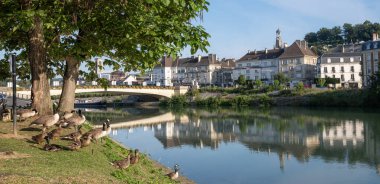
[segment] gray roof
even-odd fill
[[[216,60],[216,55],[214,54],[209,54],[208,56],[204,56],[196,57],[180,58],[174,59],[171,57],[163,57],[159,64],[154,67],[191,67],[208,66],[212,64],[220,64],[219,61]]]
[[[237,61],[238,62],[246,61],[251,60],[258,60],[271,59],[275,59],[279,57],[284,51],[283,49],[276,48],[274,49],[270,49],[258,51],[255,51],[249,52]]]

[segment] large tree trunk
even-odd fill
[[[34,20],[34,26],[28,33],[29,38],[28,53],[28,59],[30,64],[31,72],[32,90],[31,88],[32,103],[32,107],[38,111],[40,115],[52,114],[52,103],[50,93],[50,87],[48,79],[47,72],[46,51],[44,45],[44,37],[43,24],[41,19],[37,16],[35,16],[33,22]]]
[[[66,59],[65,74],[64,72],[63,85],[62,92],[60,98],[58,109],[59,112],[69,112],[73,110],[74,108],[75,95],[76,83],[77,80],[79,75],[79,61],[73,57],[67,57]]]

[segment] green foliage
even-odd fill
[[[311,32],[306,34],[304,39],[312,46],[314,51],[320,55],[326,52],[328,47],[335,47],[340,44],[347,43],[352,43],[350,42],[356,43],[362,41],[367,41],[371,40],[373,31],[374,32],[380,33],[380,23],[372,23],[368,21],[363,22],[365,23],[353,25],[346,22],[343,26],[344,27],[336,26],[330,29],[328,28],[322,28],[316,32]]]
[[[275,82],[276,80],[278,81],[280,85],[284,85],[290,81],[290,78],[285,75],[285,74],[281,72],[279,73],[275,75],[274,74],[274,78]]]
[[[304,91],[304,86],[303,82],[298,82],[295,86],[295,90],[300,93]]]
[[[246,85],[246,79],[244,75],[240,75],[238,78],[237,82],[236,80],[237,84],[238,84],[242,86]]]
[[[324,78],[319,78],[315,79],[315,80],[319,87],[325,87],[326,81],[326,79]]]

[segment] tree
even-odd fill
[[[326,79],[324,78],[319,78],[317,79],[316,80],[316,81],[319,86],[320,87],[324,87],[326,83]]]
[[[261,80],[255,80],[255,86],[258,88],[262,87],[263,83]]]
[[[302,92],[304,91],[304,86],[303,82],[298,82],[295,87],[296,91],[301,93]]]
[[[240,75],[238,78],[237,83],[238,84],[243,86],[246,85],[246,80],[244,75]]]
[[[0,3],[1,12],[0,31],[0,46],[7,51],[21,50],[21,54],[26,52],[30,63],[33,85],[32,93],[34,97],[33,103],[42,114],[50,113],[47,109],[51,110],[49,88],[47,80],[49,66],[57,66],[55,71],[64,77],[64,84],[59,106],[59,111],[71,111],[73,107],[76,78],[81,74],[90,79],[96,79],[94,64],[90,61],[92,57],[108,56],[104,63],[111,66],[116,70],[122,67],[126,70],[135,69],[142,69],[153,67],[162,55],[176,55],[180,50],[189,45],[193,54],[199,49],[205,51],[209,44],[207,40],[209,36],[201,25],[192,25],[192,20],[202,16],[203,11],[207,11],[208,2],[204,0],[183,1],[185,0],[171,1],[166,0],[148,1],[132,0],[128,1],[122,0],[101,0],[97,1],[89,0],[78,1],[58,0],[45,0],[37,1],[25,0],[20,3],[16,1],[5,1]],[[90,72],[79,71],[79,67],[82,62],[86,62]]]
[[[290,80],[290,78],[285,75],[286,74],[279,72],[281,73],[279,73],[275,75],[274,76],[274,80],[278,80],[280,84],[285,84],[289,82]]]

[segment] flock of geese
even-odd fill
[[[93,140],[97,142],[103,138],[109,135],[111,130],[110,122],[108,118],[102,125],[102,128],[95,128],[85,133],[81,130],[82,126],[86,120],[86,117],[83,115],[81,110],[77,111],[73,110],[70,112],[64,114],[61,118],[57,112],[53,115],[47,115],[41,116],[32,122],[28,127],[35,126],[42,126],[43,128],[40,134],[31,137],[34,143],[40,144],[46,142],[42,150],[54,152],[62,150],[63,148],[61,145],[51,144],[50,140],[54,140],[59,138],[63,140],[69,140],[73,142],[67,147],[71,150],[79,150],[79,149],[90,145]],[[115,167],[121,169],[127,169],[130,165],[137,164],[139,160],[139,151],[137,148],[132,156],[130,153],[126,158],[110,163]],[[21,109],[15,112],[19,120],[24,120],[32,117],[38,115],[37,109]],[[177,163],[174,167],[174,172],[168,173],[167,176],[171,179],[177,179],[179,175],[179,167]],[[67,135],[61,135],[62,131],[67,128],[71,128],[74,127],[76,131]],[[57,126],[58,128],[48,131],[52,126]]]

